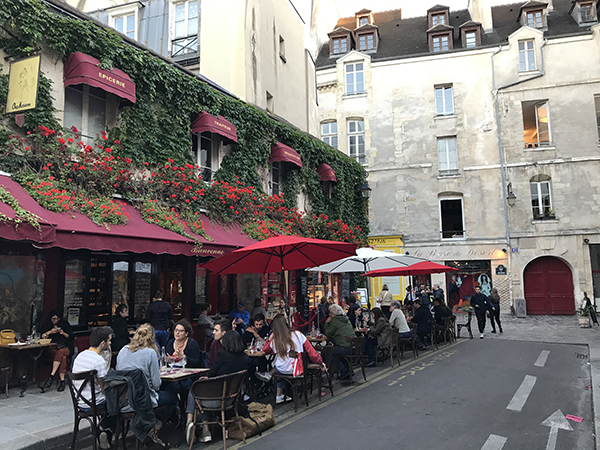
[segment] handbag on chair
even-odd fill
[[[16,341],[16,335],[14,330],[9,329],[5,329],[5,330],[0,331],[0,345],[7,345],[11,343],[15,343]]]

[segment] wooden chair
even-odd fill
[[[340,357],[345,358],[348,362],[350,370],[349,374],[351,384],[354,371],[353,369],[355,361],[361,367],[362,373],[365,381],[367,380],[366,375],[365,366],[363,358],[363,353],[364,337],[356,337],[352,338],[346,337],[346,341],[351,342],[352,346],[352,351],[350,355],[340,355]]]
[[[280,374],[274,373],[272,377],[274,385],[276,391],[278,380],[283,380],[289,385],[292,391],[292,396],[294,404],[294,411],[297,411],[298,405],[298,388],[302,388],[306,403],[306,406],[309,406],[308,393],[307,387],[306,370],[305,370],[303,374],[299,376]],[[307,368],[310,362],[306,352],[300,352],[297,357],[302,358],[303,369]]]
[[[394,349],[396,352],[396,358],[399,367],[401,365],[400,361],[399,348],[399,329],[394,327],[392,329],[390,340],[390,345],[389,349],[390,355],[391,366],[393,369],[393,365]]]
[[[97,450],[97,439],[99,431],[99,424],[105,413],[97,407],[96,403],[95,386],[95,378],[97,374],[96,370],[77,373],[66,372],[66,383],[70,391],[74,412],[74,427],[71,446],[71,450],[75,450],[75,445],[80,422],[85,419],[90,423],[93,441],[93,449]],[[82,394],[87,385],[90,387],[91,395],[91,399],[86,399]],[[85,406],[89,411],[81,410],[79,404],[80,399]],[[77,388],[74,383],[76,381],[82,381],[81,385]]]
[[[431,346],[432,350],[436,350],[438,349],[437,338],[437,330],[438,332],[437,324],[435,320],[436,319],[433,319],[428,321],[430,325],[430,329],[429,338],[431,342]]]
[[[454,327],[455,323],[455,316],[448,316],[450,317],[445,317],[444,321],[444,325],[443,334],[444,343],[451,343],[456,341],[456,336]]]
[[[456,333],[457,338],[460,338],[460,332],[463,327],[467,329],[468,332],[471,340],[473,337],[471,326],[472,317],[473,313],[472,312],[468,312],[468,318],[466,323],[458,323],[456,324],[457,330],[457,335]]]
[[[313,376],[317,378],[318,391],[318,395],[319,401],[321,401],[322,383],[322,378],[324,374],[326,376],[329,387],[332,397],[333,397],[332,375],[330,371],[333,348],[333,345],[329,345],[321,347],[321,355],[324,363],[328,369],[327,371],[323,371],[320,365],[309,362],[306,367],[308,370],[306,375],[310,376],[310,391],[312,395],[312,384]]]
[[[9,398],[9,384],[11,367],[9,365],[8,367],[4,367],[0,368],[0,374],[3,378],[5,385],[5,392],[6,398]]]
[[[404,344],[408,344],[412,348],[414,360],[418,357],[418,342],[419,342],[417,334],[417,328],[416,324],[411,324],[411,329],[412,333],[410,337],[406,338],[399,338],[399,342],[401,351],[401,357],[403,356],[404,350]]]
[[[242,435],[244,444],[246,443],[245,436],[241,423],[241,419],[237,410],[237,403],[244,381],[246,370],[234,373],[211,378],[196,380],[191,386],[190,391],[194,398],[195,406],[193,420],[192,438],[190,442],[189,449],[191,450],[194,443],[194,439],[197,425],[218,425],[222,427],[223,446],[224,450],[227,448],[226,428],[227,424],[237,424]],[[232,410],[235,416],[227,420],[224,413],[231,410]],[[214,414],[214,419],[209,419],[209,414]],[[199,421],[198,413],[204,417]]]

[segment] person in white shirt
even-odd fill
[[[401,309],[401,305],[399,301],[393,301],[390,307],[391,314],[390,321],[391,325],[399,330],[399,338],[409,338],[412,333],[410,327],[408,326],[406,318],[404,314]]]
[[[104,394],[104,386],[103,379],[107,372],[107,366],[105,361],[100,354],[103,350],[110,347],[111,339],[114,332],[112,328],[104,326],[93,329],[90,335],[90,348],[78,354],[73,364],[72,372],[77,373],[96,370],[97,372],[93,387],[95,391],[96,406],[104,410],[106,402]],[[114,432],[116,423],[114,417],[105,416],[99,426],[101,430],[98,437],[100,449],[107,449],[111,447],[111,439]],[[81,392],[81,396],[91,402],[92,397],[92,387],[88,383]],[[88,411],[92,408],[81,399],[79,401],[79,408],[83,411]],[[73,382],[74,387],[78,390],[84,382],[77,380]]]

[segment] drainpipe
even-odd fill
[[[491,56],[492,70],[493,91],[495,107],[495,115],[497,127],[498,148],[499,152],[500,166],[502,185],[503,202],[506,239],[506,243],[508,248],[507,255],[509,262],[509,293],[512,300],[512,270],[510,252],[511,252],[510,233],[508,215],[507,193],[506,182],[504,156],[504,152],[502,144],[501,129],[501,125],[499,113],[498,96],[499,91],[545,76],[545,63],[543,50],[547,42],[545,38],[540,48],[541,56],[541,64],[540,73],[531,77],[501,86],[496,89],[495,70],[495,66],[494,62],[496,54],[503,50],[501,45]]]

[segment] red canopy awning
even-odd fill
[[[368,272],[363,275],[370,277],[399,276],[424,275],[424,274],[441,273],[457,271],[458,269],[428,261],[423,261],[404,267],[398,267],[385,269],[375,270]]]
[[[210,132],[218,134],[237,143],[238,141],[236,127],[222,116],[215,117],[206,112],[202,112],[196,117],[192,123],[192,133]]]
[[[302,169],[302,165],[301,156],[294,149],[282,143],[271,144],[271,155],[269,161],[272,162],[288,162],[294,164]]]
[[[337,178],[336,177],[335,172],[328,164],[324,163],[321,163],[317,168],[317,172],[319,173],[321,182],[322,181],[328,181],[337,182]]]
[[[114,94],[133,103],[136,103],[136,95],[135,84],[125,72],[115,68],[111,70],[102,69],[98,60],[86,54],[79,52],[74,52],[69,55],[64,67],[64,86],[83,84],[99,88],[103,90]]]
[[[213,241],[207,239],[190,231],[190,235],[198,239],[199,245],[189,238],[144,221],[140,213],[130,204],[123,202],[122,208],[130,215],[126,225],[97,226],[88,216],[74,212],[64,214],[56,213],[43,208],[17,183],[5,176],[0,176],[0,185],[15,187],[15,197],[24,208],[41,217],[52,226],[55,234],[53,238],[41,241],[28,238],[37,242],[36,247],[43,248],[57,247],[70,250],[86,249],[94,251],[105,251],[181,255],[220,256],[255,242],[242,233],[239,224],[226,227],[211,222],[206,216],[202,216],[205,232]],[[0,227],[0,238],[12,239],[10,234],[6,232],[8,227]]]

